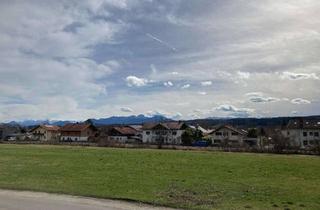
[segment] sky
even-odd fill
[[[320,1],[316,0],[111,0],[31,0],[27,1],[9,0],[0,0],[0,121],[23,120],[29,119],[76,120],[143,114],[149,116],[160,114],[175,119],[188,119],[212,117],[261,117],[315,115],[320,114]]]

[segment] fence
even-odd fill
[[[74,142],[40,141],[1,141],[0,143],[11,144],[22,144],[45,145],[60,145],[75,146],[98,147],[126,148],[131,149],[162,149],[173,150],[206,151],[213,151],[219,152],[217,151],[230,152],[236,152],[259,153],[269,153],[288,154],[292,154],[315,155],[320,155],[319,151],[306,150],[298,149],[293,150],[288,149],[280,151],[276,151],[273,149],[264,149],[245,147],[247,148],[234,148],[212,147],[197,147],[177,145],[166,145],[144,144],[129,144],[113,143],[108,145],[99,143],[89,142]]]

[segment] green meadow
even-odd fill
[[[39,191],[105,198],[120,199],[186,209],[304,209],[313,210],[320,209],[320,157],[316,156],[259,154],[212,152],[181,151],[173,150],[123,149],[84,147],[58,146],[23,145],[9,145],[1,144],[0,149],[0,188]]]

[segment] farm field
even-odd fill
[[[50,192],[104,198],[121,199],[186,209],[320,209],[320,157],[314,156],[235,153],[185,151],[169,150],[124,149],[60,146],[21,145],[9,145],[1,144],[0,149],[0,188]]]

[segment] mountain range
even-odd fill
[[[210,127],[219,124],[228,124],[240,127],[249,128],[247,127],[272,126],[283,126],[287,124],[291,119],[295,119],[298,117],[275,117],[271,118],[210,118],[189,120],[185,121],[189,124],[196,125],[200,125],[203,127]],[[89,119],[93,124],[97,126],[108,125],[130,125],[147,123],[152,122],[162,122],[173,121],[173,120],[164,116],[160,115],[151,116],[147,116],[140,114],[142,115],[122,116],[114,116],[106,118],[94,119]],[[8,124],[14,125],[27,126],[33,126],[41,124],[46,124],[62,126],[68,123],[74,123],[75,121],[66,120],[66,121],[37,120],[36,120],[27,120],[23,121],[13,121]],[[310,120],[318,120],[320,123],[320,116],[306,116],[302,118]]]
[[[124,124],[122,125],[135,124],[141,124],[151,122],[157,122],[172,121],[172,120],[161,115],[148,116],[142,115],[134,115],[130,116],[114,116],[107,118],[93,119],[89,119],[93,124],[98,126],[101,125],[113,125],[118,124],[116,125]],[[27,127],[42,124],[55,125],[62,126],[68,123],[73,123],[77,121],[72,121],[68,120],[64,121],[39,120],[26,120],[22,121],[12,121],[7,124],[25,126]]]

